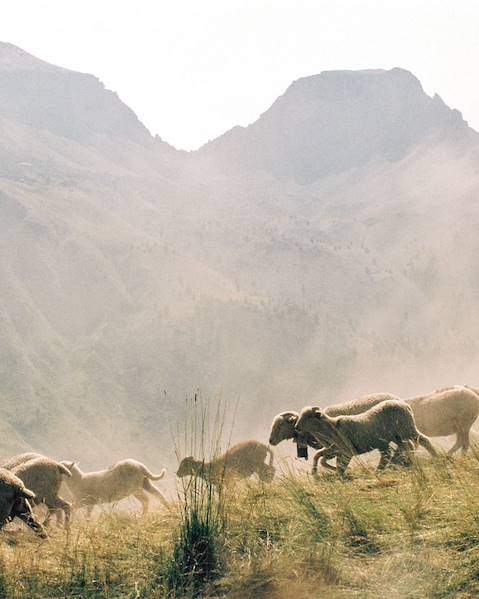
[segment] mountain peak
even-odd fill
[[[57,137],[85,144],[95,145],[100,137],[115,142],[119,139],[141,144],[150,143],[152,138],[145,126],[141,123],[133,111],[120,100],[117,94],[105,88],[101,81],[92,75],[73,71],[52,65],[9,43],[0,42],[0,118],[15,127],[27,128],[32,131],[52,134]]]
[[[20,48],[10,43],[4,42],[0,42],[0,71],[32,70],[49,71],[65,71],[66,69],[52,65],[32,55]]]
[[[323,71],[318,74],[303,77],[296,80],[291,84],[290,88],[304,86],[306,87],[312,84],[316,84],[326,87],[329,85],[346,85],[348,88],[354,85],[359,88],[363,87],[376,85],[381,86],[387,81],[405,86],[408,86],[422,92],[423,89],[419,80],[414,74],[407,70],[399,67],[395,67],[389,70],[383,69],[348,70],[335,70]]]
[[[425,93],[419,80],[410,72],[400,67],[389,70],[329,71],[296,80],[288,88],[258,120],[248,127],[232,130],[204,147],[201,151],[213,157],[225,169],[236,168],[266,171],[278,178],[291,178],[303,183],[312,182],[323,177],[363,165],[374,159],[393,161],[399,160],[418,143],[428,138],[456,134],[459,129],[467,135],[471,132],[459,111],[450,109],[437,95],[433,99]]]

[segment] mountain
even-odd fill
[[[479,324],[475,316],[479,295],[477,280],[479,161],[478,134],[438,98],[426,96],[415,76],[403,70],[324,73],[295,82],[251,127],[234,129],[195,153],[180,152],[149,133],[129,108],[94,77],[51,66],[10,45],[0,44],[0,343],[1,454],[8,454],[30,447],[93,467],[130,455],[159,467],[175,463],[172,437],[185,418],[185,398],[198,394],[214,403],[220,398],[236,416],[233,438],[264,437],[275,412],[317,402],[324,405],[356,394],[383,390],[406,396],[449,384],[473,381],[479,365]]]
[[[247,127],[236,127],[203,147],[200,151],[214,160],[225,173],[239,169],[267,172],[280,179],[291,179],[299,183],[311,183],[325,177],[363,166],[375,160],[398,161],[419,143],[427,139],[433,144],[452,137],[478,137],[468,128],[459,111],[448,108],[437,94],[432,98],[425,94],[418,79],[406,70],[395,68],[390,70],[330,71],[295,81],[256,122]]]
[[[88,142],[95,138],[102,136],[144,144],[150,142],[150,135],[131,109],[124,105],[114,92],[106,90],[96,77],[56,67],[35,58],[12,45],[1,43],[0,48],[0,80],[2,90],[0,108],[3,119],[20,122],[38,131],[43,131],[79,142]]]
[[[0,172],[8,177],[27,178],[64,177],[66,173],[88,170],[96,173],[125,171],[131,169],[137,171],[142,168],[160,168],[167,158],[173,159],[178,153],[172,147],[151,135],[132,110],[123,103],[114,92],[107,90],[97,78],[91,75],[75,72],[51,65],[32,56],[11,44],[0,43]]]

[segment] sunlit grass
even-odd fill
[[[316,481],[308,476],[283,475],[269,485],[251,481],[226,487],[221,520],[209,520],[213,533],[209,547],[219,552],[211,561],[215,576],[205,576],[199,586],[167,584],[165,565],[184,558],[180,554],[199,531],[203,535],[204,520],[187,522],[197,531],[185,529],[185,503],[170,511],[161,508],[145,518],[125,513],[101,514],[88,523],[79,514],[75,519],[69,536],[62,530],[54,530],[49,542],[38,541],[28,529],[1,532],[0,596],[12,599],[29,597],[48,598],[67,597],[90,598],[156,598],[170,596],[219,596],[237,598],[259,597],[286,598],[296,594],[303,597],[422,598],[479,597],[479,464],[473,456],[466,459],[430,461],[426,458],[412,469],[387,471],[379,476],[361,469],[354,471],[351,480],[340,480],[328,474]],[[202,503],[186,513],[204,515],[209,503]],[[218,510],[217,498],[210,496],[210,509]],[[198,500],[209,501],[208,496],[198,493]],[[169,570],[174,577],[182,570]]]

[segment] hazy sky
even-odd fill
[[[11,42],[47,61],[76,70],[95,74],[130,106],[151,131],[179,148],[193,149],[237,124],[245,125],[255,120],[294,79],[329,69],[388,68],[399,66],[409,69],[419,77],[428,93],[438,92],[450,106],[460,109],[471,125],[479,130],[479,2],[475,0],[444,1],[438,0],[115,0],[0,0],[0,40]]]

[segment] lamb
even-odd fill
[[[42,538],[48,538],[44,528],[37,520],[33,514],[30,502],[35,499],[35,495],[32,491],[25,487],[24,483],[17,477],[6,469],[0,468],[0,528],[15,517],[19,518],[35,531],[36,534]]]
[[[165,474],[165,469],[159,474],[154,474],[141,462],[131,459],[127,459],[118,462],[107,469],[86,473],[82,472],[77,463],[71,462],[62,462],[68,469],[72,477],[66,481],[68,486],[75,498],[73,507],[86,507],[88,516],[90,516],[94,506],[99,504],[112,503],[133,495],[141,503],[143,515],[147,513],[149,505],[149,500],[147,492],[158,497],[163,504],[169,507],[169,503],[161,491],[151,483],[151,480],[161,480]]]
[[[217,484],[226,479],[239,478],[244,479],[256,474],[261,481],[270,483],[274,476],[275,470],[273,466],[274,454],[265,444],[252,440],[236,444],[223,454],[209,462],[196,460],[191,456],[186,457],[182,460],[176,473],[178,477],[191,476],[197,475],[213,483]],[[269,461],[266,465],[265,460],[269,453]]]
[[[402,401],[392,400],[387,400],[377,404],[362,414],[332,417],[322,412],[319,407],[305,407],[300,413],[295,427],[298,432],[307,432],[326,447],[321,451],[329,456],[336,454],[338,463],[337,470],[339,474],[344,474],[353,456],[365,453],[377,449],[381,451],[381,461],[379,467],[383,466],[385,462],[390,456],[390,442],[395,443],[400,450],[408,450],[412,444],[415,448],[418,443],[427,449],[431,455],[436,457],[437,453],[427,436],[417,430],[412,409]]]
[[[307,447],[309,446],[315,449],[320,449],[324,446],[307,433],[300,434],[294,429],[298,418],[298,412],[284,412],[277,415],[274,419],[271,428],[269,443],[274,446],[287,439],[293,439],[297,446],[297,453],[298,457],[308,459]],[[393,395],[386,393],[371,394],[346,402],[329,406],[325,408],[324,413],[332,417],[342,415],[353,415],[361,413],[382,402],[388,400],[398,400],[399,398]],[[317,465],[318,458],[321,458],[321,464],[329,469],[335,469],[325,461],[332,458],[323,454],[315,454],[312,464]]]
[[[63,465],[45,456],[41,456],[29,460],[21,461],[11,469],[12,474],[18,477],[27,487],[33,491],[35,495],[34,504],[45,503],[48,509],[47,517],[44,522],[44,525],[48,524],[53,512],[57,514],[58,522],[61,522],[60,515],[62,511],[65,516],[64,526],[68,531],[70,522],[71,510],[71,504],[59,496],[59,491],[64,477],[71,477],[71,472]],[[13,458],[10,463],[15,461]]]
[[[479,390],[463,386],[458,386],[439,390],[427,395],[406,399],[405,402],[412,408],[417,426],[423,433],[431,437],[440,436],[446,436],[456,434],[456,441],[447,454],[451,455],[459,449],[465,454],[470,446],[470,430],[479,414]]]

